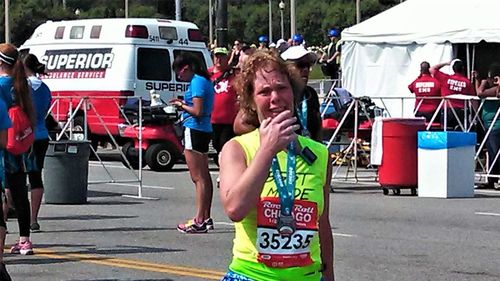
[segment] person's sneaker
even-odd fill
[[[35,222],[31,224],[30,227],[30,228],[32,232],[36,232],[40,231],[40,227],[39,223]]]
[[[206,223],[204,222],[201,224],[197,224],[193,219],[183,224],[179,224],[176,229],[182,233],[205,233],[208,231]]]
[[[20,243],[20,254],[23,255],[32,255],[34,254],[32,242],[30,241],[25,241],[24,243]]]
[[[3,281],[12,281],[12,280],[9,274],[6,269],[6,267],[4,263],[0,263],[0,280]]]
[[[19,254],[20,252],[20,246],[19,241],[16,241],[14,245],[12,246],[10,251],[12,255],[13,254]]]
[[[214,223],[212,218],[209,218],[205,220],[204,223],[206,226],[207,230],[214,230]]]
[[[11,254],[31,255],[34,255],[32,243],[29,241],[21,242],[17,241],[11,248]]]

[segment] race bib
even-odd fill
[[[296,225],[296,231],[290,236],[281,236],[276,228],[281,206],[277,197],[263,197],[259,203],[257,210],[257,239],[258,261],[270,267],[277,268],[298,267],[312,264],[312,260],[310,254],[310,245],[318,230],[317,219],[317,204],[314,202],[299,200],[295,200],[292,215],[294,217]]]

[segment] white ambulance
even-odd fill
[[[171,65],[176,56],[183,52],[193,53],[209,68],[212,64],[211,58],[200,31],[194,23],[161,19],[125,18],[114,19],[91,19],[67,21],[48,21],[36,28],[33,34],[20,48],[21,53],[31,53],[37,56],[46,66],[47,75],[44,80],[51,90],[55,102],[59,100],[52,112],[57,120],[62,121],[66,120],[70,107],[75,108],[82,97],[89,97],[90,105],[87,106],[87,124],[93,141],[107,135],[106,129],[98,119],[102,119],[113,136],[119,136],[118,125],[124,122],[119,107],[125,103],[127,99],[117,99],[112,97],[140,96],[149,100],[149,92],[154,89],[166,101],[183,95],[189,84],[178,80],[172,69]],[[73,122],[83,124],[83,110],[81,110]]]

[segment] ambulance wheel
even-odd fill
[[[382,188],[383,192],[384,195],[388,195],[389,194],[389,190],[386,188]]]
[[[411,188],[411,194],[412,196],[416,196],[417,194],[417,189],[415,188]]]
[[[396,195],[400,195],[401,194],[401,190],[397,188],[393,189],[393,194]]]
[[[162,143],[158,143],[150,145],[146,151],[145,159],[147,163],[151,170],[160,172],[167,171],[171,170],[174,165],[177,161],[178,157],[178,153],[174,146],[171,143],[166,142]]]
[[[122,151],[124,155],[130,164],[130,168],[127,163],[127,162],[123,156],[122,157],[122,162],[125,167],[129,168],[134,169],[134,170],[139,169],[139,158],[137,149],[135,149],[134,144],[133,142],[128,142],[122,146]],[[146,160],[145,162],[143,158],[142,166],[143,168],[146,164]]]

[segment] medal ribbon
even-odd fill
[[[307,105],[307,101],[305,95],[304,98],[301,103],[301,109],[298,115],[299,115],[299,119],[302,127],[302,135],[308,137],[310,137],[310,134],[307,128],[307,112],[308,110]]]
[[[291,216],[293,206],[294,202],[294,198],[296,178],[296,155],[295,151],[296,145],[295,140],[288,145],[287,158],[286,184],[281,174],[281,172],[277,156],[273,157],[271,169],[272,169],[272,174],[279,194],[281,209],[281,214],[285,216]]]

